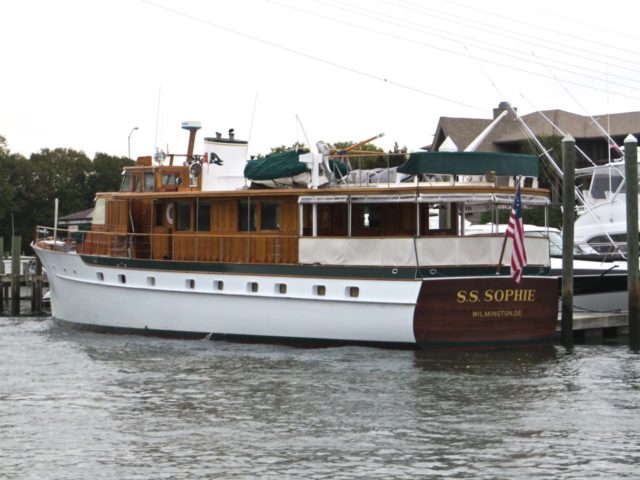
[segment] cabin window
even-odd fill
[[[95,203],[93,215],[92,220],[92,225],[104,225],[106,216],[106,200],[102,198],[98,198]]]
[[[279,283],[275,285],[275,292],[281,294],[286,294],[287,292],[287,285],[282,283]]]
[[[177,203],[176,216],[176,231],[187,231],[191,230],[191,202],[181,201]]]
[[[154,176],[153,172],[145,172],[144,175],[144,191],[151,192],[149,191],[154,191]]]
[[[119,283],[124,284],[126,284],[126,276],[123,274],[118,274],[118,279]]]
[[[611,176],[607,175],[595,175],[592,182],[590,195],[595,199],[606,199],[606,192],[610,192],[611,194],[617,191],[623,181],[623,177],[612,172]],[[627,190],[624,188],[621,193]]]
[[[258,292],[259,288],[259,286],[257,282],[248,282],[247,285],[247,290],[254,293]]]
[[[359,297],[359,287],[353,286],[349,286],[351,287],[347,287],[347,296],[352,297],[350,298],[355,298]]]
[[[278,230],[279,228],[280,206],[279,202],[267,201],[263,201],[261,204],[261,230]]]
[[[102,272],[97,272],[96,275],[98,281],[104,281],[104,276]]]
[[[239,220],[238,218],[239,231],[256,231],[256,203],[249,200],[241,200],[239,203]]]
[[[135,192],[139,192],[142,190],[141,187],[141,177],[139,173],[136,173],[133,177],[133,190],[131,190]]]
[[[193,279],[186,279],[185,283],[185,287],[188,289],[194,289],[195,287],[195,280]]]
[[[163,174],[162,177],[162,184],[165,185],[176,186],[181,184],[182,183],[182,179],[180,175],[178,174]]]
[[[121,182],[120,191],[123,192],[129,192],[131,189],[131,172],[127,171],[125,171],[123,175],[122,184]]]
[[[325,296],[326,294],[326,286],[322,285],[315,285],[313,288],[314,294],[318,296]]]
[[[198,231],[211,231],[211,207],[210,202],[206,202],[199,202],[197,208],[198,208],[197,221],[197,227]]]
[[[217,280],[213,282],[213,286],[214,290],[216,290],[220,291],[224,290],[224,282],[220,280]]]
[[[156,278],[152,276],[148,276],[150,277],[147,277],[147,285],[150,286],[155,286],[156,284]]]

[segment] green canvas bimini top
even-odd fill
[[[490,152],[413,152],[405,163],[398,168],[398,172],[408,174],[480,175],[493,171],[498,175],[539,177],[539,158],[533,155]]]
[[[306,165],[298,160],[299,154],[294,151],[286,151],[280,153],[272,154],[262,158],[248,161],[245,167],[244,172],[245,177],[250,180],[271,180],[286,177],[292,177],[304,172],[308,171]]]

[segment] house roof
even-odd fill
[[[61,225],[74,225],[91,222],[93,215],[93,208],[73,213],[59,218],[57,222]]]
[[[570,134],[576,139],[596,139],[604,137],[602,131],[598,125],[602,125],[608,131],[610,136],[621,140],[630,133],[637,134],[640,130],[640,112],[630,112],[596,116],[592,118],[588,116],[580,115],[557,109],[530,113],[520,117],[536,137],[562,135],[552,126],[551,122],[566,134]],[[494,120],[490,119],[477,119],[471,118],[441,117],[437,127],[433,145],[438,146],[449,136],[461,151],[465,148]],[[499,122],[481,144],[478,149],[484,151],[498,151],[500,145],[525,142],[531,138],[529,134],[512,113]],[[494,113],[495,118],[501,109],[497,109]]]

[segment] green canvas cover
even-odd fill
[[[295,151],[286,151],[284,152],[272,154],[265,157],[248,161],[244,170],[244,177],[250,180],[271,180],[288,177],[292,177],[307,171],[309,171],[304,163],[299,162],[299,154]]]
[[[498,175],[539,177],[539,158],[533,155],[490,152],[413,152],[405,163],[398,168],[398,172],[408,174],[438,174],[461,175],[480,175],[493,171]]]

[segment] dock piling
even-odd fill
[[[0,236],[0,292],[0,316],[4,310],[4,298],[5,300],[4,291],[4,281],[2,280],[2,276],[5,273],[4,268],[4,237]]]
[[[20,250],[21,244],[21,236],[12,236],[12,246],[11,250],[12,254],[11,265],[12,265],[11,278],[11,315],[16,316],[20,315],[20,266],[21,254]]]
[[[575,141],[571,135],[566,135],[562,141],[563,185],[563,220],[562,234],[563,240],[562,263],[562,297],[561,330],[562,345],[567,349],[571,349],[573,345],[573,257],[574,235],[574,215],[575,199],[574,195],[575,179],[575,164],[576,154]]]
[[[629,337],[629,344],[632,349],[640,349],[640,280],[638,276],[639,263],[638,224],[638,182],[629,180],[638,178],[637,161],[637,139],[630,133],[624,140],[625,152],[625,173],[626,183],[627,233],[628,295]]]
[[[32,286],[32,299],[31,303],[32,313],[38,315],[42,314],[42,264],[38,256],[35,260],[35,269],[33,281]]]

